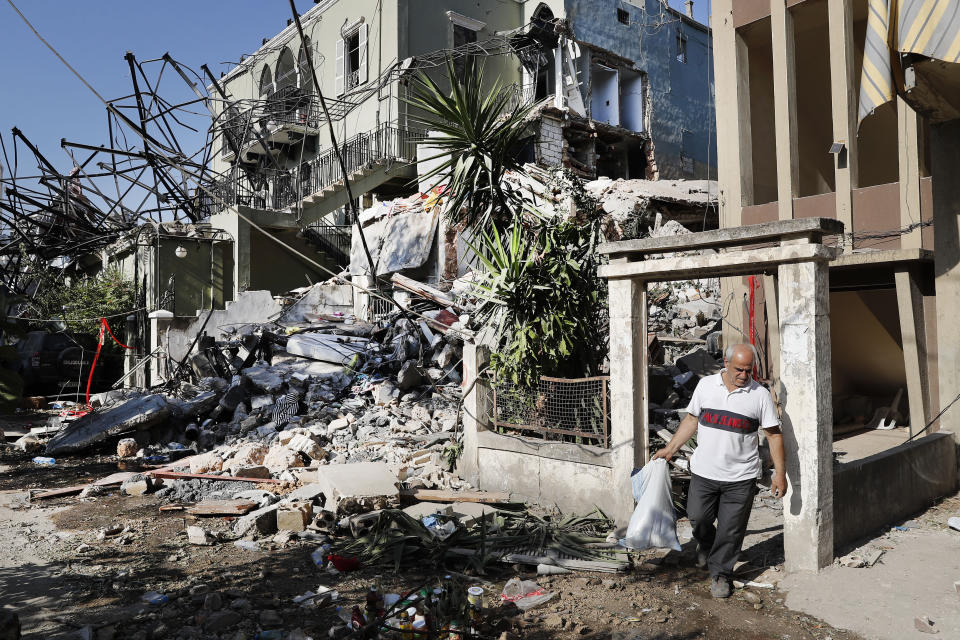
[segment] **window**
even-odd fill
[[[676,58],[678,62],[686,64],[687,62],[687,39],[685,36],[678,34],[676,41]]]
[[[467,27],[457,24],[453,24],[453,44],[455,49],[470,44],[477,42],[477,32]],[[457,56],[454,61],[454,67],[459,77],[463,77],[465,70],[468,56]]]
[[[338,96],[368,81],[367,72],[368,66],[367,61],[368,49],[367,45],[368,25],[364,23],[360,24],[348,31],[346,37],[337,41],[336,62],[336,92]]]
[[[617,8],[617,19],[621,24],[630,25],[630,15],[628,11],[623,9]]]

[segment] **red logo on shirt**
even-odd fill
[[[756,432],[759,428],[759,420],[755,418],[751,418],[737,413],[721,410],[703,409],[700,414],[699,419],[700,424],[733,432],[748,433]]]

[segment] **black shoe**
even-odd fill
[[[713,576],[711,579],[711,585],[710,590],[712,598],[721,599],[730,598],[732,590],[730,580],[724,576]]]

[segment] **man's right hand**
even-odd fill
[[[670,451],[666,448],[662,448],[655,453],[652,458],[654,460],[660,458],[670,461],[673,457],[674,453]]]

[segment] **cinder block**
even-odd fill
[[[283,504],[277,511],[277,529],[281,530],[297,532],[305,530],[307,525],[312,519],[313,515],[312,510],[312,505],[308,502],[296,502]]]

